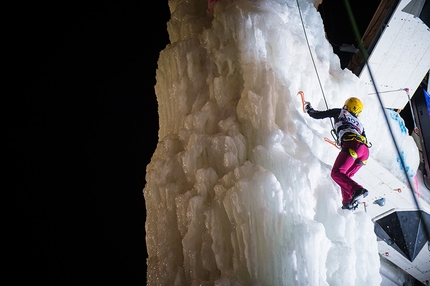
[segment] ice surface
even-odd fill
[[[322,139],[330,136],[330,119],[314,120],[302,112],[298,91],[302,89],[314,108],[322,110],[342,106],[345,100],[352,95],[363,100],[365,107],[360,117],[372,144],[370,160],[375,160],[405,181],[395,150],[376,96],[350,71],[341,69],[339,60],[326,39],[322,20],[316,9],[319,1],[299,0],[306,36],[301,21],[297,1],[293,0],[168,0],[172,18],[168,23],[170,43],[160,54],[155,88],[159,107],[159,142],[147,170],[144,194],[147,212],[146,227],[146,241],[148,253],[148,285],[379,285],[381,281],[377,243],[370,217],[363,211],[353,212],[340,209],[341,199],[339,188],[330,177],[330,170],[338,150]],[[402,119],[391,111],[387,111],[402,150],[407,150],[405,160],[409,176],[413,178],[419,162],[418,150],[412,138],[405,133]]]

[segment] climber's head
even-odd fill
[[[359,116],[359,115],[362,111],[364,106],[363,105],[363,104],[359,99],[354,97],[350,97],[345,101],[344,106],[343,108],[354,114],[355,116]]]

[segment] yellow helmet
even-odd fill
[[[346,109],[351,113],[355,114],[357,116],[362,112],[364,105],[358,98],[352,97],[346,100],[344,104],[344,109]]]

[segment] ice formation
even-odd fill
[[[315,120],[302,112],[298,91],[302,90],[315,109],[340,108],[347,97],[355,96],[363,100],[365,107],[361,117],[372,145],[370,160],[375,160],[402,178],[402,174],[378,100],[350,70],[341,70],[339,59],[326,39],[322,20],[316,9],[320,1],[304,0],[169,0],[171,18],[167,25],[171,43],[160,53],[155,87],[159,108],[159,143],[147,168],[144,196],[147,210],[146,226],[146,241],[149,258],[147,273],[148,285],[379,285],[381,281],[379,256],[371,219],[365,212],[341,210],[340,188],[330,179],[331,166],[339,150],[323,141],[324,136],[330,137],[330,120]],[[401,119],[395,117],[393,125],[401,146],[411,157],[405,158],[411,177],[418,166],[418,155],[413,139],[401,131]]]

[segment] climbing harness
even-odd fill
[[[359,135],[353,133],[349,133],[344,136],[343,141],[350,141],[354,140],[360,143],[365,145],[369,148],[373,145],[369,142],[367,142],[367,138],[365,136]]]

